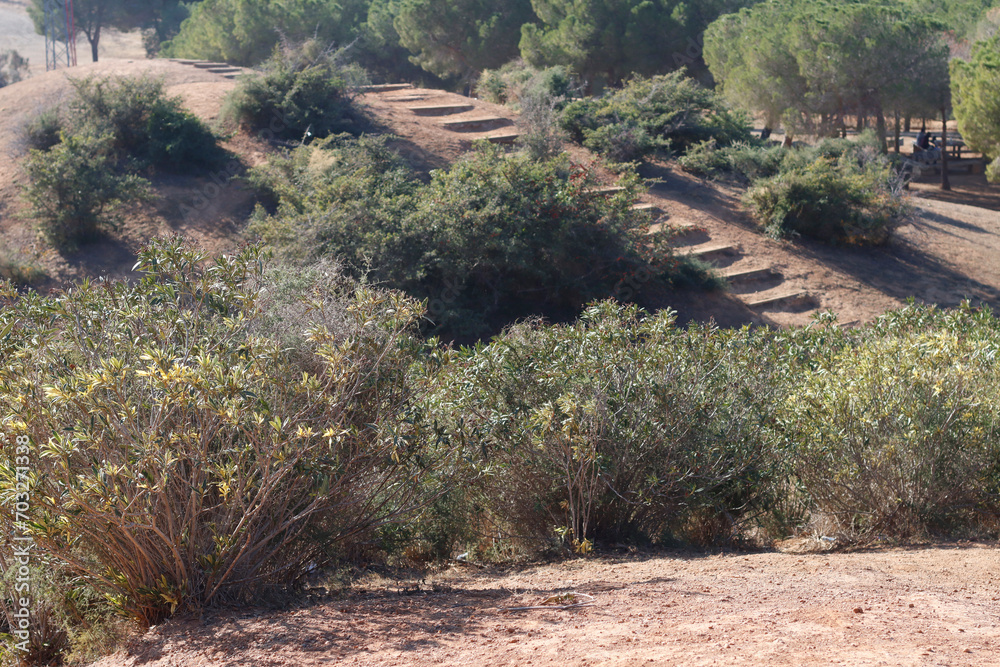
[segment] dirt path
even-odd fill
[[[986,667],[1000,663],[1000,548],[968,544],[854,553],[768,553],[709,555],[685,553],[592,558],[506,571],[453,569],[428,579],[419,593],[401,594],[401,585],[375,581],[357,588],[346,598],[282,612],[256,610],[171,621],[135,641],[130,650],[100,661],[94,667],[151,667],[319,665],[370,666],[465,665],[560,665],[736,665],[773,667],[780,665],[937,665]],[[539,605],[552,596],[570,592],[592,595],[594,606],[572,610],[504,611],[512,607]]]

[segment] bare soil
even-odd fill
[[[94,667],[153,667],[319,665],[370,666],[453,665],[614,666],[637,665],[897,665],[1000,666],[1000,552],[995,545],[958,544],[849,553],[793,553],[798,548],[815,548],[820,543],[810,539],[786,545],[788,552],[706,554],[685,552],[604,556],[502,570],[459,565],[416,583],[372,579],[335,598],[279,612],[262,609],[225,611],[174,620],[153,629],[119,653],[95,663]],[[591,602],[592,606],[564,610],[511,608]]]

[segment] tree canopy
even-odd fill
[[[522,25],[533,18],[530,0],[447,0],[400,0],[397,4],[393,25],[398,34],[400,44],[412,52],[411,61],[439,77],[457,76],[468,82],[484,69],[498,67],[518,56],[519,31]]]
[[[792,128],[824,131],[841,123],[844,115],[876,116],[881,137],[885,137],[885,114],[890,111],[912,112],[941,108],[948,89],[947,48],[941,37],[942,24],[929,17],[915,15],[899,3],[879,0],[854,2],[814,2],[810,0],[776,0],[720,18],[707,29],[705,37],[705,58],[724,95],[734,101],[766,115],[769,126],[782,120]]]
[[[954,60],[951,65],[954,110],[960,130],[966,143],[973,149],[981,152],[993,161],[988,170],[988,176],[992,182],[1000,181],[1000,34],[991,39],[976,44],[970,61]]]
[[[282,38],[295,42],[315,37],[319,41],[340,46],[350,43],[358,36],[359,27],[366,16],[369,2],[364,0],[208,0],[204,0],[192,8],[191,17],[184,21],[177,36],[162,45],[162,55],[222,61],[239,65],[255,65],[267,59]]]
[[[680,0],[531,0],[538,22],[522,25],[520,47],[522,57],[537,68],[564,64],[589,81],[614,85],[634,74],[649,75],[664,73],[687,67],[695,76],[703,72],[701,36],[706,26],[720,15],[754,3],[750,0],[705,0],[697,3]]]

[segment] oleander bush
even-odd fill
[[[780,428],[792,454],[795,474],[809,498],[810,507],[833,521],[846,541],[898,540],[960,534],[980,526],[995,526],[1000,512],[1000,399],[997,393],[997,357],[1000,328],[991,314],[966,308],[947,313],[913,307],[882,318],[862,334],[842,340],[814,357],[814,365],[797,375],[781,411]]]
[[[486,535],[501,535],[532,549],[564,543],[582,554],[593,545],[637,540],[661,543],[677,539],[707,542],[732,540],[741,525],[766,509],[785,464],[769,447],[769,425],[783,384],[774,347],[763,333],[702,327],[685,330],[677,327],[670,311],[646,316],[635,308],[605,301],[588,308],[574,324],[551,326],[530,322],[513,326],[487,344],[461,350],[442,369],[428,412],[455,440],[470,443],[474,457],[474,478],[463,486],[469,506],[481,508],[473,524]]]
[[[158,241],[141,253],[137,268],[146,275],[140,282],[85,282],[61,295],[49,297],[3,289],[0,316],[0,410],[4,435],[30,438],[30,532],[39,551],[102,592],[109,604],[144,626],[177,611],[226,601],[245,603],[267,592],[296,586],[310,570],[335,560],[386,523],[401,520],[425,501],[426,480],[447,463],[445,447],[432,449],[411,406],[416,386],[410,368],[423,343],[414,335],[421,308],[403,295],[363,286],[330,271],[298,272],[300,307],[292,307],[284,275],[268,271],[259,247],[249,246],[214,261],[176,241]],[[12,525],[18,472],[11,449],[0,452],[0,521]]]

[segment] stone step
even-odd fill
[[[421,93],[411,93],[413,94],[408,94],[392,96],[386,96],[382,98],[386,101],[394,103],[399,102],[413,102],[425,100],[432,95]]]
[[[740,251],[737,247],[729,244],[713,244],[707,245],[696,246],[679,250],[677,254],[681,256],[702,259],[707,256],[719,254],[736,254]]]
[[[781,278],[782,274],[769,267],[764,268],[748,269],[731,269],[720,273],[720,276],[731,283],[738,282],[748,282],[773,278]]]
[[[218,68],[208,68],[207,71],[212,73],[221,74],[236,74],[244,72],[243,68],[233,67],[220,67]]]
[[[222,68],[230,68],[231,66],[226,63],[203,61],[199,61],[195,62],[187,63],[197,68],[203,69]]]
[[[650,203],[638,203],[631,206],[631,210],[635,211],[644,212],[656,213],[663,211],[659,205]]]
[[[410,89],[414,88],[412,83],[396,83],[394,84],[375,84],[359,87],[360,92],[368,92],[379,93]]]
[[[680,236],[701,229],[693,223],[673,223],[666,221],[651,224],[649,230],[648,234],[655,234],[666,229],[671,230],[675,236]]]
[[[597,187],[587,190],[585,194],[615,194],[623,191],[626,189],[622,186],[615,186],[605,186]]]
[[[792,291],[773,295],[768,295],[746,300],[747,307],[758,308],[797,301],[802,301],[813,298],[808,292],[802,291]]]
[[[439,123],[443,128],[457,132],[487,131],[493,129],[506,125],[512,124],[512,120],[501,117],[494,117],[486,117],[441,121]]]
[[[408,110],[419,116],[440,116],[460,113],[473,110],[476,107],[472,104],[461,104],[431,105],[420,105],[407,107]]]
[[[515,143],[520,136],[518,133],[510,133],[506,134],[491,135],[486,137],[486,140],[494,144],[502,144],[506,145]]]

